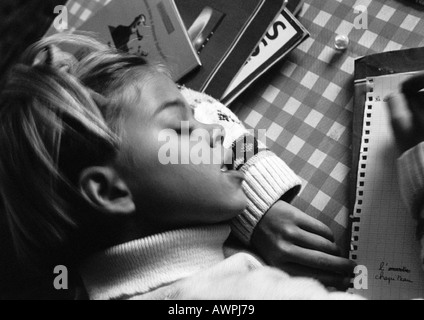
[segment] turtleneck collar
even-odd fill
[[[81,265],[80,271],[90,299],[99,300],[119,299],[143,294],[191,275],[224,260],[223,246],[230,233],[230,227],[225,224],[205,227],[172,231],[134,241],[114,247],[92,256]]]

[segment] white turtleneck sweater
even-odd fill
[[[343,293],[330,293],[317,282],[309,279],[292,278],[283,272],[263,266],[261,261],[252,254],[245,252],[236,254],[232,249],[228,251],[224,244],[230,232],[230,227],[226,225],[216,225],[190,229],[173,231],[138,240],[114,247],[92,256],[81,265],[80,271],[90,299],[97,300],[124,299],[174,299],[200,296],[200,298],[208,297],[219,298],[222,292],[222,299],[357,299],[358,297]],[[250,278],[243,276],[262,269],[268,273],[258,274]],[[238,275],[241,281],[227,281],[231,275]],[[180,285],[182,281],[194,280],[187,285]],[[209,293],[213,286],[214,294]]]
[[[221,262],[225,259],[223,246],[230,233],[230,226],[221,225],[209,227],[185,230],[178,230],[156,235],[114,247],[104,252],[94,255],[84,263],[80,269],[88,293],[91,299],[116,299],[132,297],[136,295],[144,294],[158,288],[172,283]]]

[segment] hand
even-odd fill
[[[343,290],[347,289],[355,265],[352,261],[340,257],[340,251],[335,243],[332,232],[326,225],[302,212],[286,202],[278,201],[264,216],[257,226],[252,237],[252,245],[266,262],[271,265],[279,268],[293,276],[308,277],[317,279],[327,286]]]
[[[420,91],[424,88],[424,72],[404,82],[402,86],[402,94],[398,94],[387,97],[387,102],[391,115],[391,119],[395,137],[399,148],[402,153],[414,147],[418,144],[424,141],[424,93]]]

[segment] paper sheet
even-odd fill
[[[359,166],[357,191],[354,217],[361,220],[353,223],[353,250],[351,256],[358,264],[366,267],[368,271],[368,290],[353,290],[353,292],[372,299],[403,299],[424,298],[424,274],[419,258],[420,248],[415,236],[415,222],[402,202],[397,175],[397,160],[399,156],[391,127],[388,108],[384,100],[390,93],[399,92],[400,84],[412,74],[399,74],[395,75],[368,78],[369,88],[365,109],[363,133]]]

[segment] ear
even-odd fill
[[[121,178],[114,168],[106,166],[102,167],[90,167],[86,169],[81,173],[79,181],[79,188],[84,198],[88,201],[91,206],[101,212],[112,215],[128,215],[135,212],[135,205],[130,190],[125,182]]]

